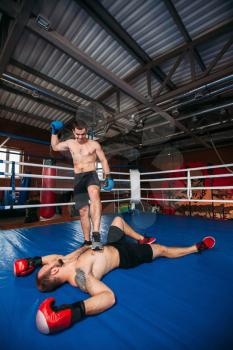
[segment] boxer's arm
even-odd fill
[[[83,291],[89,294],[91,297],[85,300],[84,300],[86,315],[92,315],[97,314],[106,310],[115,304],[115,297],[113,291],[105,284],[101,281],[94,277],[92,273],[87,273],[84,268],[76,268],[75,275],[75,282],[77,286]]]
[[[50,255],[42,257],[40,256],[23,258],[15,260],[13,266],[13,268],[15,276],[19,277],[26,276],[30,274],[37,268],[49,263],[57,261],[58,259],[63,257],[62,255],[58,255],[52,254],[54,255]]]
[[[69,254],[68,254],[64,257],[70,259],[76,258],[76,259],[82,254],[86,251],[90,249],[90,246],[84,246],[82,247],[77,249],[73,252]]]
[[[59,142],[59,139],[57,135],[51,135],[51,144],[53,151],[65,151],[70,149],[69,145],[69,141],[68,140],[63,142]]]
[[[42,258],[42,265],[49,264],[58,260],[59,259],[61,259],[65,256],[56,254],[53,254],[49,255],[40,257]]]
[[[75,303],[56,306],[54,298],[46,298],[39,307],[36,318],[36,324],[38,329],[41,333],[48,334],[59,332],[71,326],[75,323],[78,322],[87,316],[97,314],[106,310],[115,304],[115,296],[111,289],[107,287],[104,283],[98,280],[89,273],[84,279],[83,272],[77,271],[76,275],[79,285],[82,285],[82,290],[87,291],[91,296],[90,298]]]
[[[110,171],[109,165],[105,155],[99,143],[97,141],[96,144],[96,152],[97,156],[101,163],[103,168],[103,174],[104,172],[103,176],[105,179],[106,175],[109,175]]]

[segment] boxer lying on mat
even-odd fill
[[[117,268],[121,268],[125,269],[134,267],[144,263],[148,263],[159,257],[176,258],[213,248],[215,244],[215,239],[209,236],[205,238],[200,242],[188,247],[168,247],[153,243],[156,238],[144,237],[136,232],[120,217],[116,217],[112,222],[108,232],[107,243],[102,251],[94,251],[88,246],[83,246],[75,251],[65,256],[59,255],[50,255],[42,257],[29,258],[16,260],[14,264],[14,272],[16,276],[24,276],[34,271],[36,267],[42,267],[37,274],[37,286],[40,291],[45,292],[50,292],[66,282],[75,287],[79,288],[91,296],[87,299],[70,304],[55,306],[55,299],[50,297],[44,300],[37,311],[36,322],[39,331],[45,334],[55,333],[65,329],[89,315],[97,314],[106,310],[115,304],[115,296],[113,291],[101,281],[102,277],[110,271]],[[124,239],[125,236],[129,236],[137,240],[138,244],[132,243]]]

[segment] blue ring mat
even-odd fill
[[[0,231],[0,259],[1,263],[0,276],[0,346],[2,350],[20,349],[29,350],[87,349],[136,350],[146,349],[150,350],[175,349],[233,349],[233,252],[233,221],[216,221],[202,218],[170,216],[141,213],[133,215],[123,215],[127,222],[139,232],[157,237],[158,243],[170,246],[185,246],[197,242],[206,235],[213,235],[216,239],[216,245],[213,249],[202,254],[194,254],[177,259],[160,258],[150,263],[129,270],[116,269],[102,279],[117,295],[117,304],[105,312],[85,319],[61,333],[47,336],[39,333],[35,324],[35,316],[40,303],[49,296],[55,297],[57,305],[85,299],[88,295],[66,284],[52,293],[40,293],[35,287],[35,274],[22,278],[14,277],[12,268],[14,260],[18,258],[56,253],[66,254],[77,248],[83,240],[79,221],[29,228]],[[102,216],[101,231],[105,240],[108,226],[114,215]]]

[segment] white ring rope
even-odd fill
[[[66,170],[70,170],[68,171],[73,170],[71,171],[75,170],[73,168],[69,168],[60,166],[49,165],[45,165],[36,163],[18,162],[15,162],[15,164],[23,166],[35,167],[48,168],[55,169]],[[3,160],[3,163],[7,163],[9,164],[13,162],[11,161]]]
[[[73,180],[76,178],[74,176],[70,177],[63,176],[43,175],[32,174],[20,173],[15,173],[15,177],[21,177],[40,178],[57,179],[63,179],[68,180],[66,179]],[[114,179],[116,178],[112,179],[116,182],[130,182],[130,179]],[[5,175],[10,176],[11,176],[11,173],[7,172],[9,173],[4,173]]]
[[[32,187],[28,187],[30,188],[24,187],[16,187],[15,190],[18,191],[73,191],[73,187],[71,188],[50,188]],[[187,187],[167,187],[165,188],[141,188],[142,191],[162,191],[181,190],[187,190]],[[216,189],[220,189],[218,190],[225,189],[233,189],[233,186],[205,186],[201,187],[191,187],[189,188],[193,190]],[[110,191],[128,191],[131,189],[129,188],[114,188]],[[13,188],[9,187],[0,187],[0,190],[5,190],[9,191]],[[104,190],[101,190],[102,191],[100,192],[109,193]]]
[[[211,175],[190,176],[190,179],[194,179],[209,178],[213,178],[228,177],[232,177],[233,175],[233,174],[229,173],[225,174],[221,174]],[[151,182],[168,181],[183,180],[187,180],[187,177],[176,177],[172,178],[167,178],[151,179],[141,180],[141,182]]]
[[[67,203],[53,203],[43,204],[19,205],[14,205],[11,207],[10,205],[4,206],[4,209],[24,209],[28,208],[45,207],[62,206],[68,206],[75,205],[75,202],[71,202]],[[109,200],[105,200],[101,201],[102,203],[123,202],[127,202],[131,201],[131,198],[125,198],[123,199]]]
[[[188,178],[186,177],[176,177],[174,178],[165,178],[153,179],[139,180],[142,182],[155,182],[168,181],[181,180],[185,180]]]
[[[43,187],[45,188],[35,187],[28,187],[30,188],[24,187],[16,187],[15,190],[18,191],[72,191],[72,193],[74,189],[72,188],[51,188]],[[110,191],[128,191],[131,189],[129,188],[114,188]],[[13,189],[10,187],[0,187],[0,190],[5,190],[10,191]],[[107,193],[107,191],[103,190],[100,191],[103,192]]]
[[[142,191],[163,191],[168,190],[166,191],[177,190],[187,190],[187,187],[170,187],[172,188],[167,187],[165,188],[141,188]],[[189,187],[193,190],[213,189],[233,189],[233,186],[205,186],[201,187]]]
[[[49,168],[61,170],[74,171],[74,168],[72,167],[66,167],[50,165],[46,165],[35,163],[19,162],[15,162],[15,164],[23,166],[39,167],[44,168]],[[110,172],[110,174],[124,175],[128,175],[129,177],[130,173],[128,172]],[[9,164],[13,162],[14,161],[2,160],[3,163]],[[99,173],[102,173],[102,171],[101,169],[97,169],[95,170]]]
[[[36,178],[42,178],[59,179],[69,179],[73,180],[75,178],[73,177],[60,176],[44,175],[31,174],[21,173],[15,173],[15,177],[19,177]],[[6,173],[4,174],[9,176],[12,174],[10,173]]]
[[[176,199],[160,198],[141,198],[141,200],[158,201],[167,201],[184,202],[203,202],[220,203],[233,203],[233,200],[216,200],[208,199],[210,200],[198,199]]]
[[[112,179],[116,182],[126,182],[130,184],[129,188],[113,188],[112,192],[114,196],[118,193],[118,199],[103,200],[102,203],[129,202],[133,203],[135,195],[133,188],[139,188],[139,199],[148,201],[181,202],[192,202],[215,203],[233,203],[233,200],[209,199],[192,199],[192,191],[199,190],[233,190],[233,186],[192,186],[192,180],[196,179],[227,178],[232,177],[233,173],[229,173],[210,175],[205,175],[191,176],[191,171],[194,171],[208,169],[225,168],[233,166],[233,164],[224,164],[226,165],[209,166],[193,168],[171,170],[145,173],[141,173],[137,170],[139,176],[133,179],[131,175],[132,171],[128,173],[124,172],[111,172],[111,174],[131,176],[129,179]],[[44,188],[36,187],[21,187],[5,186],[0,188],[0,190],[5,190],[10,192],[21,191],[61,191],[63,192],[68,191],[73,192],[73,188],[42,187]],[[175,187],[153,188],[140,188],[141,182],[147,182],[176,181],[178,180],[185,180],[188,186],[184,187]],[[68,203],[35,204],[33,205],[11,205],[1,206],[1,208],[8,209],[13,209],[11,208],[20,209],[25,208],[75,205],[75,202],[70,202]],[[35,174],[15,173],[13,177],[47,178],[57,180],[74,180],[74,176],[41,175]],[[142,175],[177,173],[181,173],[182,172],[186,172],[187,176],[183,176],[152,179],[140,179],[141,174]],[[61,167],[29,163],[6,161],[2,161],[6,163],[12,163],[12,169],[13,167],[13,162],[15,164],[45,168],[52,168],[73,171],[73,168]],[[186,191],[187,198],[165,198],[166,196],[165,191],[175,191],[180,190]],[[141,191],[162,191],[162,198],[151,198],[149,197],[145,198],[140,195]],[[131,194],[129,198],[119,198],[119,195],[124,191]],[[4,174],[12,177],[12,173],[8,172]],[[102,169],[97,169],[97,172],[102,172]],[[100,192],[111,193],[103,190]],[[132,181],[135,186],[132,188]]]
[[[229,167],[233,167],[233,163],[229,163],[231,164],[220,165],[212,166],[208,166],[192,168],[179,169],[171,170],[162,171],[152,172],[148,172],[140,173],[141,176],[144,175],[160,174],[181,172],[192,171],[199,170],[210,169],[225,168]]]

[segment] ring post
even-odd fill
[[[188,170],[187,173],[187,198],[190,200],[192,197],[192,188],[191,179],[190,170]]]
[[[13,207],[15,203],[16,198],[15,187],[15,162],[13,161],[12,160],[11,176],[10,182],[11,190],[11,196],[10,205],[10,209],[13,209]]]
[[[140,176],[140,172],[136,169],[130,169],[130,179],[131,197],[131,210],[134,211],[135,209],[135,205],[141,202],[141,195]]]

